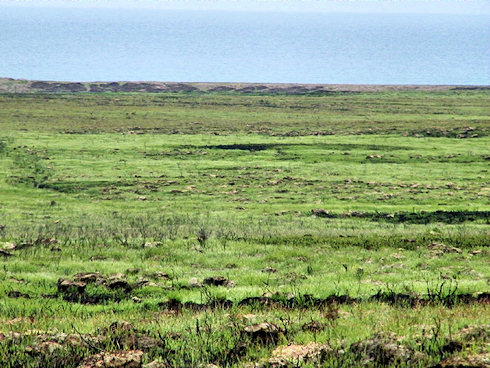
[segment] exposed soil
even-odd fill
[[[439,85],[364,85],[342,84],[299,84],[277,83],[260,84],[254,83],[191,83],[157,82],[85,82],[34,81],[6,78],[0,78],[0,93],[68,93],[91,92],[95,93],[106,92],[144,92],[148,93],[183,92],[235,92],[243,94],[328,94],[370,92],[401,91],[415,90],[422,91],[443,91],[454,90],[458,91],[477,90],[489,90],[490,86],[461,86]]]

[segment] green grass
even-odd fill
[[[0,258],[0,332],[16,331],[22,333],[18,345],[0,335],[0,366],[77,366],[83,359],[99,350],[131,349],[131,344],[119,344],[104,330],[114,321],[131,321],[139,332],[161,341],[144,354],[144,363],[160,357],[172,366],[197,366],[213,362],[221,366],[244,366],[251,362],[265,362],[278,344],[320,342],[347,353],[324,358],[323,366],[355,366],[359,359],[348,347],[381,331],[397,333],[404,345],[426,354],[422,360],[404,365],[430,366],[454,355],[478,354],[485,349],[485,337],[463,344],[459,352],[443,350],[456,331],[467,325],[480,325],[490,318],[485,302],[476,302],[478,293],[489,292],[489,179],[488,93],[480,91],[418,92],[413,91],[305,96],[246,96],[233,93],[18,95],[0,95],[0,244],[14,243],[19,248]],[[58,278],[71,278],[79,272],[100,272],[105,277],[122,272],[132,285],[145,278],[147,283],[128,292],[87,285],[86,296],[100,299],[95,305],[79,303],[56,291]],[[74,348],[68,360],[66,349],[50,354],[25,354],[24,347],[38,342],[40,331],[92,334],[105,339],[98,348],[85,343]],[[286,329],[272,345],[257,343],[243,332],[244,325],[268,321]],[[197,312],[185,307],[177,311],[164,308],[167,301],[204,304],[228,299],[233,306]],[[265,295],[287,304],[272,307],[238,306],[243,299]],[[193,277],[199,282],[216,274],[234,281],[234,286],[189,287]],[[337,305],[310,305],[306,294],[317,300],[348,295],[354,301]],[[373,295],[405,296],[417,304],[372,300]],[[302,331],[302,326],[314,319],[328,326],[321,332]],[[165,339],[166,333],[181,333],[181,340]],[[422,331],[431,331],[432,336],[420,343]],[[29,296],[14,299],[12,290]],[[156,272],[168,273],[168,279],[157,278]],[[393,360],[377,365],[398,365]]]

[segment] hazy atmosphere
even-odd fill
[[[90,0],[0,0],[0,5],[21,6],[78,7],[144,8],[176,9],[191,10],[228,10],[263,11],[267,10],[280,11],[361,12],[380,12],[427,13],[490,14],[490,2],[483,0],[401,0],[397,1],[379,0],[352,0],[348,1],[334,0],[224,0]]]

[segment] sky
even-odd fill
[[[490,0],[0,0],[0,6],[28,6],[59,7],[142,8],[175,9],[184,10],[224,10],[247,11],[283,11],[334,12],[407,13],[436,13],[467,14],[490,14]]]

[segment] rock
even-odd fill
[[[280,335],[284,332],[281,328],[274,324],[269,322],[265,322],[257,324],[246,326],[243,330],[243,332],[254,340],[258,340],[259,342],[266,343],[277,343]]]
[[[142,301],[142,299],[136,296],[132,297],[133,302],[136,303],[141,303]]]
[[[438,243],[432,243],[427,247],[432,251],[432,255],[439,256],[445,253],[457,253],[461,255],[462,251],[460,248],[444,245],[446,244]]]
[[[150,281],[147,279],[141,277],[137,279],[134,286],[137,287],[150,286]]]
[[[133,288],[131,284],[127,281],[121,278],[113,278],[107,283],[107,287],[112,290],[118,289],[122,289],[126,292],[130,292]]]
[[[319,217],[326,218],[330,218],[335,217],[335,216],[331,214],[327,211],[324,209],[312,209],[311,211],[312,215]]]
[[[158,272],[153,273],[151,276],[152,278],[157,279],[170,280],[170,278],[168,274],[167,273],[158,271]]]
[[[231,281],[222,276],[213,276],[203,280],[203,284],[205,285],[218,286],[228,286],[228,285],[230,282]]]
[[[75,292],[80,294],[84,292],[87,284],[85,282],[79,281],[72,281],[67,279],[61,278],[60,278],[57,283],[58,292],[63,293]]]
[[[27,346],[25,349],[26,352],[33,355],[50,355],[59,350],[63,349],[63,345],[57,342],[51,341],[45,341],[47,342],[42,342],[31,346]]]
[[[203,286],[199,281],[197,278],[191,278],[189,281],[189,286],[194,288],[198,288]]]
[[[84,361],[78,368],[140,368],[142,363],[142,359],[143,353],[141,350],[130,350],[128,351],[108,352],[104,352],[97,354],[91,356]]]
[[[17,248],[16,244],[10,242],[6,242],[1,246],[0,250],[8,251],[12,251],[16,249]]]
[[[381,333],[375,334],[371,337],[365,340],[355,343],[350,346],[349,351],[360,360],[360,365],[371,365],[373,364],[378,366],[393,365],[398,365],[401,363],[409,363],[413,364],[422,359],[424,355],[409,348],[401,344],[398,340],[395,334],[390,332],[391,333]]]
[[[465,357],[457,356],[453,356],[445,359],[438,364],[432,367],[435,368],[486,368],[490,367],[490,353],[484,353],[482,354],[477,354],[469,355]]]
[[[474,256],[479,255],[483,253],[483,250],[479,249],[480,250],[473,250],[468,252],[469,254]]]
[[[101,285],[106,283],[106,279],[102,276],[102,274],[98,272],[88,272],[86,273],[79,273],[74,276],[74,281],[82,282],[87,284],[92,283],[96,283],[97,285]]]
[[[320,364],[324,359],[328,353],[332,352],[332,349],[324,345],[316,343],[310,343],[306,345],[296,345],[282,346],[277,348],[273,351],[272,356],[268,361],[266,366],[272,368],[282,368],[302,366],[305,364]]]
[[[170,366],[163,362],[159,360],[155,360],[151,362],[143,365],[142,368],[169,368]]]

